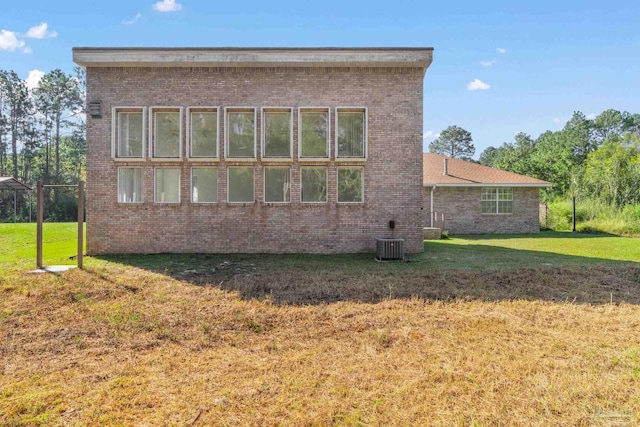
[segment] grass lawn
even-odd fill
[[[640,239],[546,232],[536,236],[476,236],[425,243],[425,252],[398,263],[375,263],[371,254],[331,256],[291,255],[150,255],[86,257],[86,270],[47,275],[25,273],[35,265],[35,226],[1,224],[0,239],[0,425],[281,425],[588,426],[639,425],[640,417]],[[45,264],[74,263],[68,257],[75,254],[75,224],[46,224]]]

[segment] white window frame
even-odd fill
[[[257,143],[257,129],[258,125],[257,116],[257,107],[240,106],[224,107],[224,158],[235,161],[257,161],[257,153],[256,149]],[[253,112],[254,116],[254,134],[253,157],[229,157],[229,122],[228,117],[229,113],[233,113],[236,112]],[[255,193],[254,198],[255,200]]]
[[[336,200],[338,204],[354,205],[357,204],[364,204],[365,198],[365,183],[364,166],[344,166],[338,166],[336,169]],[[339,200],[339,173],[340,169],[361,169],[361,193],[362,197],[361,201],[351,201],[345,202]]]
[[[305,205],[316,204],[320,204],[325,205],[328,203],[329,195],[329,188],[328,184],[329,176],[329,167],[322,165],[306,165],[300,167],[300,192],[299,190],[300,203]],[[325,196],[325,201],[303,201],[303,185],[302,181],[303,177],[302,170],[305,169],[313,169],[311,168],[320,169],[325,169],[326,173],[325,174],[325,185],[326,189]]]
[[[117,168],[117,191],[116,200],[118,204],[127,205],[140,205],[144,203],[144,166],[122,166]],[[141,176],[141,185],[140,202],[122,202],[119,200],[120,190],[121,189],[120,172],[121,169],[138,169],[142,171]]]
[[[330,156],[331,122],[331,111],[330,107],[298,107],[298,159],[301,161],[330,161]],[[326,145],[325,150],[326,156],[322,157],[302,157],[302,148],[301,144],[302,140],[302,112],[327,112]]]
[[[220,108],[215,106],[191,106],[186,109],[186,149],[186,157],[190,160],[201,160],[205,161],[218,160],[220,156]],[[215,112],[217,117],[216,120],[216,157],[200,156],[193,156],[192,153],[191,126],[191,112],[207,112],[211,113]]]
[[[147,108],[142,106],[118,106],[112,107],[111,118],[111,158],[116,161],[133,161],[145,159],[147,154],[146,147],[146,142],[147,138],[146,134],[147,128],[146,124]],[[141,138],[142,146],[142,155],[139,157],[118,157],[118,153],[117,153],[119,133],[118,124],[118,112],[142,112],[142,134]]]
[[[293,159],[293,108],[289,107],[262,107],[261,112],[261,154],[262,158],[272,160]],[[266,148],[266,122],[265,117],[267,113],[289,113],[290,117],[289,124],[290,128],[289,137],[289,149],[290,151],[289,156],[266,156],[265,152]]]
[[[190,203],[195,204],[217,204],[219,200],[219,173],[218,166],[192,166],[190,169],[190,179],[189,183],[190,187]],[[197,202],[193,200],[193,169],[215,169],[216,173],[216,200],[212,202],[203,202],[197,201]]]
[[[177,106],[153,106],[149,108],[149,131],[148,129],[149,156],[151,160],[170,161],[181,160],[183,157],[183,136],[184,132],[183,107]],[[171,112],[178,112],[179,116],[179,139],[178,143],[179,147],[178,152],[178,157],[156,157],[155,152],[155,132],[154,128],[155,124],[155,120],[154,113],[158,112],[164,112],[161,110],[168,110]]]
[[[346,161],[363,160],[367,159],[368,155],[368,111],[367,107],[349,106],[339,106],[335,108],[335,118],[334,141],[334,154],[336,161]],[[363,112],[364,114],[363,150],[363,157],[338,157],[338,150],[339,114],[341,111],[348,112]]]
[[[173,205],[180,204],[182,195],[181,196],[182,173],[182,169],[178,166],[171,166],[168,165],[164,166],[158,166],[154,167],[153,180],[153,196],[154,204],[164,205],[166,204]],[[162,202],[156,200],[157,188],[156,190],[157,183],[156,174],[158,169],[176,169],[179,171],[178,188],[178,202]]]
[[[484,215],[513,215],[514,195],[514,187],[506,186],[497,186],[493,187],[491,186],[481,187],[481,214]],[[499,204],[502,200],[502,202],[510,201],[512,205],[511,212],[498,212],[499,208]],[[499,189],[507,189],[505,188],[511,189],[511,200],[504,200],[499,198]],[[491,189],[495,194],[495,200],[484,200],[482,197],[483,192],[487,189]],[[494,208],[493,212],[482,212],[482,203],[490,201],[494,203]]]
[[[272,165],[263,165],[263,199],[264,203],[273,204],[291,204],[291,196],[292,168],[287,165],[282,165],[274,164]],[[290,186],[289,191],[289,201],[267,201],[265,196],[266,192],[266,170],[269,168],[278,168],[283,169],[285,168],[289,170],[289,184]]]
[[[251,204],[255,203],[256,197],[256,190],[255,192],[256,187],[255,183],[256,179],[255,167],[246,165],[235,165],[233,166],[228,166],[226,169],[226,177],[227,195],[226,200],[228,204],[238,205],[247,204]],[[229,175],[229,170],[238,168],[247,168],[252,170],[253,176],[253,180],[252,184],[253,188],[253,197],[252,201],[229,201],[229,186],[230,182]]]

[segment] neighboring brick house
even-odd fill
[[[426,152],[423,156],[423,174],[424,196],[425,227],[436,226],[455,234],[498,233],[536,233],[540,231],[539,216],[539,188],[551,187],[551,183],[537,179],[480,165],[475,163]]]
[[[421,176],[423,113],[423,79],[432,59],[432,48],[295,48],[73,48],[73,61],[86,68],[88,113],[87,126],[87,250],[88,254],[117,253],[295,252],[326,253],[375,251],[377,237],[404,237],[407,253],[422,252],[423,205]]]

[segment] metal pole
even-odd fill
[[[83,268],[83,237],[84,231],[83,227],[84,221],[84,181],[79,181],[78,188],[78,241],[77,264],[78,268],[81,269]]]
[[[43,181],[39,180],[37,183],[37,237],[36,235],[37,243],[37,268],[43,268],[42,255],[42,249],[43,227]]]

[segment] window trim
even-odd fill
[[[184,134],[183,115],[184,111],[183,107],[177,106],[151,106],[149,109],[149,119],[148,123],[149,129],[148,133],[149,153],[149,158],[154,161],[172,161],[181,160],[183,157],[183,138]],[[155,128],[154,130],[155,120],[154,113],[159,111],[157,110],[167,110],[170,112],[178,112],[179,116],[179,129],[178,152],[178,157],[157,157],[155,154]]]
[[[146,124],[147,114],[147,107],[141,106],[113,106],[111,113],[111,158],[115,161],[138,161],[145,160],[147,155],[146,148],[147,135],[146,134],[147,128]],[[119,142],[118,137],[118,112],[142,112],[142,134],[141,138],[142,148],[142,155],[139,157],[118,157],[117,147]],[[124,111],[126,110],[133,110],[131,111]]]
[[[118,205],[140,205],[144,204],[144,166],[118,166],[117,169],[117,188],[116,201]],[[141,170],[141,185],[140,202],[122,202],[119,198],[121,185],[120,174],[120,169],[137,169]]]
[[[153,180],[153,198],[154,204],[161,205],[177,205],[181,204],[181,196],[182,198],[181,189],[182,171],[181,167],[177,166],[159,166],[154,167]],[[178,188],[178,202],[162,202],[156,200],[157,188],[157,169],[175,169],[179,171]]]
[[[336,166],[336,200],[337,204],[342,205],[360,205],[365,203],[365,185],[364,166],[348,166]],[[339,200],[339,169],[361,169],[361,201],[349,201],[347,202]]]
[[[269,204],[275,204],[284,205],[291,204],[291,194],[292,172],[292,167],[288,165],[264,165],[262,169],[263,169],[263,202]],[[288,169],[289,173],[289,186],[290,184],[289,193],[289,201],[266,201],[266,170],[269,168],[273,168]]]
[[[224,158],[233,161],[257,161],[257,128],[258,124],[257,119],[257,108],[249,106],[231,106],[229,107],[224,107]],[[229,157],[229,125],[228,114],[234,112],[253,112],[254,116],[254,132],[253,157]],[[255,193],[254,195],[254,202],[255,200]]]
[[[284,160],[293,159],[293,118],[294,112],[292,107],[261,107],[261,157],[266,160]],[[290,125],[289,140],[289,148],[290,152],[289,156],[266,156],[265,152],[266,146],[266,124],[265,115],[272,112],[279,113],[288,112],[290,116],[289,125]]]
[[[237,205],[250,204],[255,204],[256,198],[256,193],[255,189],[256,179],[255,167],[251,166],[239,165],[231,165],[226,167],[226,188],[227,186],[226,200],[227,204]],[[240,168],[251,169],[253,177],[252,184],[253,201],[229,201],[229,186],[230,182],[229,175],[230,175],[228,171],[231,169],[237,169]]]
[[[190,179],[189,183],[190,187],[190,195],[189,200],[191,204],[200,205],[215,204],[219,203],[219,170],[218,166],[207,166],[201,165],[203,166],[194,166],[190,167]],[[193,169],[216,169],[216,200],[212,202],[199,202],[193,201]]]
[[[220,159],[220,108],[216,106],[190,106],[186,108],[186,119],[185,117],[186,127],[185,131],[186,137],[186,158],[192,161],[216,161]],[[192,155],[192,142],[191,138],[192,134],[191,129],[191,112],[205,112],[216,113],[216,139],[215,143],[216,147],[216,157],[204,156],[196,156]]]
[[[324,205],[328,204],[329,196],[329,188],[328,184],[329,178],[329,167],[322,165],[305,165],[299,167],[300,174],[300,178],[299,195],[300,203],[304,205],[314,205],[312,204],[320,205]],[[302,170],[305,169],[312,169],[312,168],[325,170],[325,185],[326,189],[324,201],[303,201],[303,182],[302,184],[303,175]]]
[[[320,107],[307,106],[298,108],[298,161],[329,161],[331,154],[330,144],[331,138],[331,107]],[[301,142],[302,144],[302,113],[307,112],[326,112],[327,114],[326,144],[325,149],[326,156],[322,157],[304,157],[301,155],[302,149]]]
[[[335,106],[334,145],[334,158],[338,161],[351,161],[367,159],[368,157],[368,111],[367,107],[349,106]],[[357,157],[339,156],[338,149],[339,114],[340,110],[347,112],[363,112],[364,114],[363,150],[363,157]]]
[[[481,215],[497,215],[501,216],[506,215],[513,215],[513,210],[514,194],[513,187],[501,186],[485,186],[481,188],[480,200],[481,204]],[[498,193],[498,189],[504,189],[508,187],[511,191],[511,200],[504,200],[499,198]],[[502,200],[502,202],[510,201],[512,206],[511,207],[511,212],[498,212],[499,208],[499,204]],[[485,189],[490,189],[494,192],[495,196],[495,200],[483,200],[482,195]],[[489,201],[494,202],[494,210],[491,212],[482,212],[482,202],[487,202]]]

